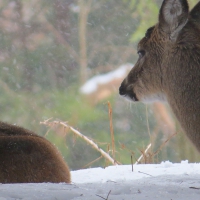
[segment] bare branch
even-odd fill
[[[51,122],[47,120],[43,121],[45,122],[40,122],[40,124],[43,124],[47,126],[53,127],[59,125],[61,125],[67,128],[73,132],[76,136],[78,136],[84,140],[89,144],[96,150],[107,160],[114,165],[118,165],[116,161],[112,158],[111,158],[109,154],[108,154],[100,148],[99,148],[97,144],[92,141],[92,140],[85,136],[77,130],[72,127],[66,123],[65,122],[55,121]]]

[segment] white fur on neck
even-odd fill
[[[144,103],[152,103],[157,101],[166,102],[166,96],[162,93],[157,93],[159,94],[155,94],[148,96],[146,96],[139,100],[142,101]]]

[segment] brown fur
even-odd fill
[[[190,13],[188,10],[188,2],[185,0],[164,0],[160,10],[159,21],[156,25],[148,30],[144,38],[139,42],[138,46],[139,58],[136,64],[122,83],[119,90],[121,95],[125,96],[134,101],[147,101],[166,100],[170,105],[181,125],[183,129],[200,152],[200,1]]]
[[[48,141],[44,138],[30,131],[20,127],[2,122],[0,122],[0,183],[30,183],[51,182],[55,183],[62,182],[70,183],[71,182],[69,169],[58,150]]]

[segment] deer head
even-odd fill
[[[141,101],[145,102],[149,101],[164,100],[168,99],[171,94],[169,86],[170,88],[177,83],[177,79],[183,78],[181,70],[185,70],[181,65],[187,65],[192,59],[191,54],[196,55],[200,50],[200,1],[189,14],[188,2],[185,0],[164,0],[160,9],[159,18],[159,22],[154,26],[149,28],[146,33],[144,38],[142,38],[138,45],[138,61],[128,75],[123,81],[119,90],[120,95],[122,95],[133,101]],[[198,65],[200,70],[200,66],[199,64],[200,54],[193,58],[198,60],[194,61],[194,66]],[[189,54],[187,51],[190,49]],[[184,60],[187,63],[183,63]],[[182,80],[179,84],[181,84]]]

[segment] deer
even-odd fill
[[[171,109],[181,126],[183,131],[199,152],[200,152],[200,0],[190,12],[187,0],[163,0],[158,17],[158,22],[147,30],[144,37],[140,40],[137,46],[138,54],[138,59],[136,63],[122,82],[119,88],[119,94],[133,102],[140,102],[149,103],[157,101],[161,101],[168,102]]]
[[[57,183],[61,182],[70,183],[71,181],[70,172],[68,167],[61,154],[53,144],[43,137],[38,135],[31,131],[21,127],[4,122],[0,122],[0,183],[37,183],[48,182]]]

